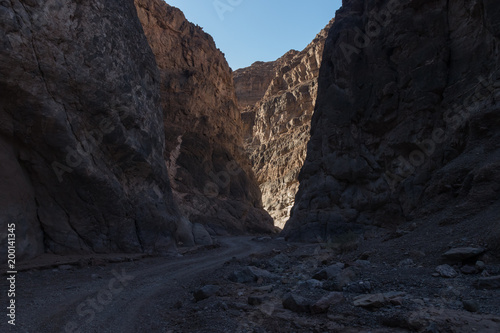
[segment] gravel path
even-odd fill
[[[18,305],[15,329],[9,328],[11,332],[43,333],[48,332],[119,332],[123,333],[152,331],[151,325],[155,325],[154,332],[168,332],[168,327],[162,327],[158,320],[164,310],[161,299],[173,302],[178,298],[185,297],[185,289],[189,282],[210,274],[234,257],[239,259],[254,254],[271,250],[272,244],[252,241],[250,237],[221,238],[221,248],[205,251],[177,258],[148,258],[137,261],[82,268],[55,269],[21,272],[18,276],[18,287],[19,293],[16,301]]]

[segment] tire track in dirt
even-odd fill
[[[61,279],[53,281],[48,288],[35,289],[37,284],[29,286],[35,290],[24,290],[25,295],[30,295],[31,306],[21,310],[31,314],[26,319],[29,323],[22,323],[22,332],[30,332],[34,331],[42,333],[65,332],[81,333],[96,332],[102,333],[111,332],[129,333],[147,330],[142,324],[145,317],[154,313],[161,313],[162,309],[155,306],[159,297],[171,297],[181,290],[183,286],[197,278],[202,274],[208,274],[216,270],[227,261],[234,257],[240,259],[248,256],[253,253],[259,253],[272,249],[272,243],[252,241],[252,237],[233,237],[220,239],[221,248],[186,257],[153,261],[150,266],[140,263],[136,266],[124,264],[113,264],[108,267],[109,271],[115,270],[121,274],[123,266],[127,276],[133,276],[133,280],[127,280],[122,291],[112,296],[112,300],[106,305],[97,304],[98,308],[89,306],[88,299],[96,299],[100,292],[109,296],[108,288],[113,275],[109,274],[101,280],[97,281],[86,278]],[[117,281],[112,287],[116,290],[121,286]],[[49,297],[57,292],[61,293],[61,297]],[[76,285],[75,289],[63,292],[69,287]]]

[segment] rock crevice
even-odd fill
[[[307,143],[309,139],[310,125],[317,93],[317,83],[325,39],[332,20],[302,52],[292,50],[276,61],[266,63],[258,62],[249,67],[235,71],[234,75],[235,85],[243,121],[246,145],[263,197],[264,207],[274,219],[276,227],[282,228],[288,219],[298,187],[298,174],[305,160]]]
[[[233,234],[248,232],[269,232],[273,229],[271,217],[262,209],[261,194],[243,145],[241,116],[238,111],[231,70],[222,53],[217,49],[211,36],[207,34],[199,27],[187,21],[180,10],[167,4],[160,0],[135,0],[137,11],[150,45],[154,53],[161,75],[161,103],[164,111],[165,149],[165,159],[168,165],[170,178],[176,200],[186,218],[183,223],[191,223],[204,225],[212,235]],[[178,227],[184,229],[190,225]]]

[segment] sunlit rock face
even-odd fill
[[[500,184],[500,95],[500,64],[498,60],[500,40],[500,3],[496,1],[373,1],[354,0],[345,2],[328,34],[319,77],[319,89],[306,161],[300,175],[300,187],[290,219],[283,232],[288,239],[306,241],[326,240],[339,234],[381,228],[393,228],[408,222],[453,224],[471,221],[479,213],[484,214],[486,233],[498,223]]]
[[[298,175],[306,157],[306,150],[309,139],[310,125],[318,89],[317,80],[322,57],[324,44],[330,24],[301,52],[292,50],[276,61],[264,63],[258,62],[249,67],[235,71],[234,76],[236,91],[244,125],[246,144],[262,194],[264,207],[274,219],[276,226],[282,228],[287,220],[299,186]]]
[[[133,1],[103,0],[85,1],[15,0],[0,2],[0,132],[0,249],[7,250],[7,225],[15,224],[17,258],[32,257],[45,251],[57,254],[103,252],[163,252],[171,250],[174,244],[172,235],[180,215],[174,203],[163,156],[164,147],[163,118],[160,102],[160,75],[135,10]]]
[[[175,198],[184,214],[191,223],[204,225],[211,234],[234,234],[246,232],[270,232],[273,228],[272,218],[262,209],[261,194],[243,145],[241,117],[237,105],[231,70],[222,53],[217,48],[211,36],[207,34],[199,27],[187,21],[181,11],[160,0],[135,0],[137,12],[161,73],[161,103],[164,111],[165,151],[165,158]],[[179,228],[190,227],[182,224]]]

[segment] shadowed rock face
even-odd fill
[[[272,218],[262,209],[261,194],[253,174],[250,163],[243,148],[241,117],[237,107],[231,71],[223,55],[216,47],[213,39],[200,28],[188,22],[180,10],[170,6],[160,0],[135,0],[137,11],[150,45],[155,55],[161,75],[161,90],[166,142],[165,156],[175,197],[182,211],[191,222],[205,225],[211,234],[239,233],[248,231],[269,232],[273,229]]]
[[[274,219],[276,226],[283,228],[287,220],[299,186],[298,175],[306,157],[306,147],[309,140],[310,125],[317,93],[317,83],[325,39],[332,22],[301,52],[292,50],[276,61],[267,63],[256,63],[249,67],[235,71],[235,85],[244,124],[244,134],[246,138],[247,146],[263,197],[264,207]],[[253,101],[260,97],[258,103]],[[252,101],[255,105],[249,106]]]
[[[292,213],[283,233],[289,239],[307,241],[323,240],[346,232],[381,227],[393,227],[410,220],[451,224],[470,218],[481,211],[492,219],[485,222],[485,234],[498,223],[500,188],[500,67],[498,58],[500,43],[499,2],[491,0],[479,1],[373,1],[354,0],[345,1],[328,36],[319,79],[319,89],[306,161],[300,175],[300,187]]]
[[[131,0],[120,1],[116,0],[70,1],[14,0],[0,3],[0,120],[0,208],[1,248],[6,249],[4,234],[9,223],[16,223],[18,257],[30,257],[45,251],[61,254],[96,252],[163,252],[173,246],[171,234],[180,215],[174,203],[163,156],[164,147],[163,122],[159,90],[160,76]]]

